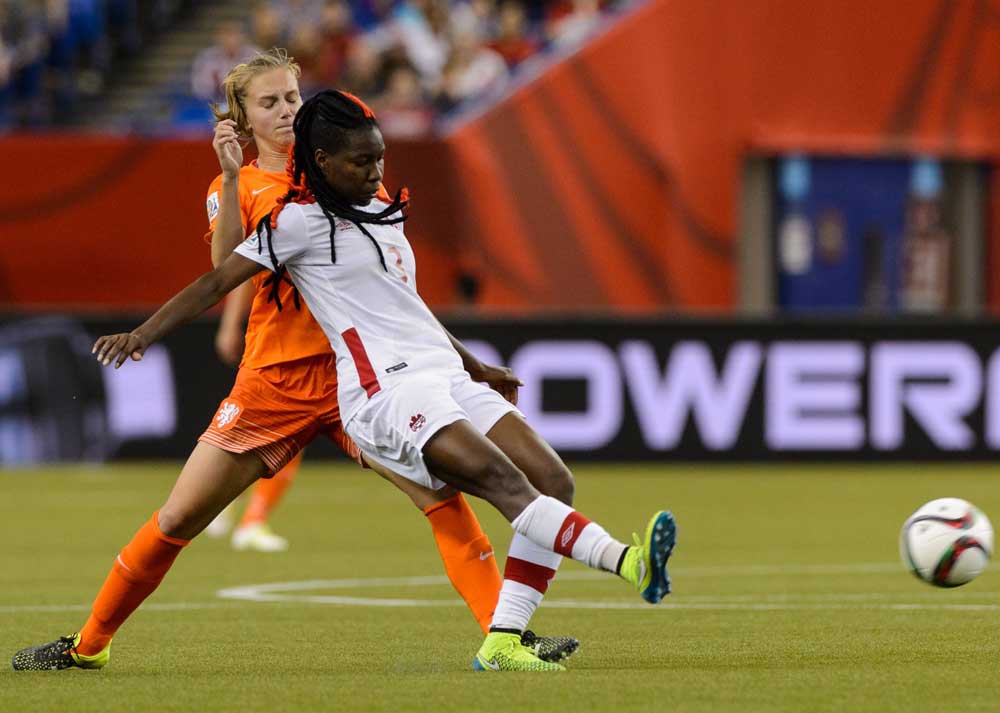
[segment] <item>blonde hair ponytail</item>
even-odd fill
[[[234,121],[239,135],[248,139],[252,137],[252,130],[249,125],[244,103],[246,98],[249,84],[256,76],[275,69],[285,68],[291,72],[297,80],[301,74],[300,66],[283,48],[273,48],[267,51],[259,53],[247,62],[235,66],[226,76],[222,83],[227,105],[224,110],[214,103],[211,108],[217,121],[229,119]]]

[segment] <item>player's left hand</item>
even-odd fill
[[[507,367],[484,364],[471,375],[474,381],[478,381],[486,384],[499,393],[505,399],[515,406],[518,400],[518,388],[524,384],[516,377],[511,369]]]
[[[101,336],[96,341],[92,349],[92,354],[96,354],[97,360],[105,366],[115,360],[115,369],[119,368],[130,356],[133,361],[139,361],[143,358],[143,354],[148,345],[144,339],[133,332]]]

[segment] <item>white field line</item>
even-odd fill
[[[549,599],[542,603],[548,608],[662,611],[681,610],[756,611],[824,610],[886,610],[909,611],[935,610],[979,612],[1000,610],[1000,603],[970,601],[970,597],[995,601],[1000,598],[1000,592],[969,592],[961,602],[942,602],[940,598],[950,596],[945,591],[929,590],[907,594],[882,592],[830,594],[820,593],[791,594],[787,593],[722,595],[677,595],[655,607],[637,601]],[[308,592],[350,589],[394,589],[448,585],[448,578],[441,576],[414,576],[410,577],[378,577],[267,583],[226,588],[215,592],[218,597],[232,602],[203,602],[153,603],[141,607],[145,611],[174,611],[212,609],[239,606],[238,601],[246,601],[306,605],[330,605],[376,607],[461,607],[465,604],[458,599],[422,599],[312,594]],[[899,563],[858,563],[831,565],[761,565],[672,568],[671,573],[675,580],[716,577],[833,576],[896,573],[905,575]],[[0,605],[0,614],[39,612],[89,612],[90,605],[70,605]],[[568,571],[559,574],[558,581],[613,580],[605,573],[586,571]],[[899,598],[909,602],[886,601]]]
[[[861,602],[852,604],[833,602],[822,603],[762,602],[705,603],[693,602],[662,603],[656,606],[632,602],[588,601],[561,600],[543,602],[542,606],[548,608],[606,610],[641,610],[650,613],[679,610],[730,611],[764,612],[805,610],[814,611],[848,610],[993,612],[1000,612],[1000,604],[894,603],[870,604]],[[243,597],[247,601],[278,603],[289,605],[330,605],[395,608],[423,608],[464,606],[463,602],[456,600],[372,599],[360,597],[312,596],[297,597],[272,595],[261,598]],[[27,606],[0,606],[0,614],[21,614],[37,612],[57,613],[90,611],[88,605],[61,605]],[[142,607],[143,611],[188,611],[223,608],[219,603],[181,602],[176,604]]]
[[[942,602],[933,600],[947,595],[939,591],[930,591],[917,596],[905,595],[909,599],[925,599],[929,601],[893,602],[883,600],[904,595],[884,593],[723,595],[709,596],[692,595],[676,597],[655,607],[636,601],[591,601],[567,599],[546,599],[542,605],[548,608],[638,610],[679,610],[769,611],[846,609],[907,610],[1000,611],[1000,604],[973,602]],[[259,602],[290,602],[316,604],[376,607],[440,607],[465,606],[457,599],[413,599],[347,596],[304,593],[317,590],[392,588],[404,588],[447,585],[449,580],[441,576],[416,576],[280,582],[229,588],[217,591],[218,597]],[[726,576],[770,576],[778,572],[802,574],[806,568],[739,567],[735,568],[702,568],[698,574],[719,576],[724,569]],[[587,580],[608,579],[608,574],[584,571],[561,573],[558,580]],[[860,565],[838,567],[837,575],[853,572],[885,572],[888,564]],[[976,592],[974,597],[996,599],[1000,596],[998,592]],[[901,571],[900,565],[892,563],[890,571]],[[678,571],[675,576],[681,578],[690,575]],[[819,567],[807,566],[810,574]],[[830,569],[823,569],[821,573],[830,573]]]
[[[0,605],[0,614],[14,613],[51,612],[88,612],[92,609],[90,604],[69,604],[65,605]],[[176,603],[154,603],[141,605],[142,611],[173,611],[230,608],[234,606],[233,604],[218,602],[178,602]]]

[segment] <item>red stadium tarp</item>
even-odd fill
[[[116,311],[156,306],[211,267],[209,247],[202,239],[207,229],[206,190],[220,168],[209,141],[134,139],[71,135],[36,136],[0,138],[0,153],[9,164],[0,195],[0,307]],[[411,143],[393,147],[392,164],[385,180],[395,189],[394,175],[415,179],[421,187],[412,191],[415,208],[407,229],[418,255],[420,290],[434,304],[449,303],[455,282],[454,231],[449,229],[450,195],[443,187],[447,179],[446,168],[437,160],[438,144]]]

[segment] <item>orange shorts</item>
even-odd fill
[[[253,452],[261,458],[268,468],[268,477],[278,471],[320,434],[324,434],[336,443],[352,459],[364,466],[360,449],[344,432],[337,397],[335,359],[332,353],[256,369],[240,368],[230,396],[223,400],[210,425],[198,440],[232,453]]]

